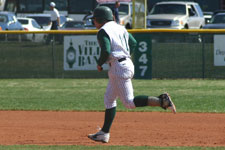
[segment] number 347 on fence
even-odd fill
[[[140,79],[151,79],[152,77],[152,59],[151,40],[151,36],[149,34],[145,34],[141,33],[143,34],[135,34],[134,36],[137,41],[137,45],[138,45],[135,51],[134,57],[135,63],[135,78]]]

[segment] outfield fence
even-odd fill
[[[39,31],[35,32],[21,31],[0,31],[0,78],[107,78],[107,71],[97,72],[96,68],[96,59],[98,58],[100,50],[96,38],[96,30],[82,30],[77,31]],[[174,79],[181,78],[200,78],[221,79],[225,79],[225,47],[225,30],[185,30],[147,29],[134,29],[128,31],[131,33],[138,39],[138,44],[137,49],[133,55],[133,59],[135,64],[136,78],[143,78],[147,79],[156,78],[170,78]],[[103,68],[107,69],[107,66]]]

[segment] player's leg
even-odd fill
[[[163,109],[167,109],[167,108],[171,109],[173,113],[176,113],[176,108],[170,97],[168,93],[164,93],[157,97],[150,96],[146,96],[142,95],[143,96],[138,96],[134,97],[133,94],[133,88],[132,84],[131,79],[128,79],[118,78],[116,83],[117,83],[116,87],[117,85],[118,94],[120,99],[123,103],[126,108],[131,109],[136,108],[134,107],[152,106],[159,106],[163,108]]]
[[[133,92],[133,86],[131,80],[132,79],[128,79],[118,78],[116,84],[117,82],[117,90],[119,99],[120,99],[125,107],[129,109],[134,109],[136,107],[133,101],[134,97]]]
[[[157,97],[149,96],[136,96],[134,99],[134,103],[136,107],[153,106],[159,106],[163,108],[163,109],[167,109],[167,108],[172,110],[173,113],[176,113],[176,108],[170,97],[168,93],[165,93],[161,94],[161,95]]]
[[[101,130],[94,134],[89,134],[88,137],[93,140],[96,141],[104,142],[105,143],[109,142],[110,137],[110,133],[109,132],[113,121],[116,113],[116,107],[114,107],[110,109],[106,109],[105,112],[105,117],[103,127]]]
[[[107,143],[109,141],[110,137],[110,129],[113,122],[114,118],[116,114],[116,101],[117,95],[115,90],[115,86],[113,81],[114,81],[113,79],[109,79],[109,81],[104,98],[105,108],[105,117],[103,126],[100,131],[94,134],[89,134],[88,137],[93,140],[102,142]]]
[[[106,91],[104,98],[105,108],[106,108],[105,112],[105,116],[104,123],[102,129],[103,132],[108,133],[110,132],[110,129],[116,113],[116,109],[117,103],[116,101],[117,97],[116,89],[114,88],[116,88],[114,83],[114,79],[110,78],[109,81]]]

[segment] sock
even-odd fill
[[[161,104],[159,103],[161,103],[159,98],[157,97],[148,97],[148,105],[151,106],[161,106]]]
[[[143,107],[148,105],[148,96],[140,95],[141,96],[136,96],[134,99],[134,103],[136,107]]]
[[[116,107],[113,108],[109,109],[106,109],[105,112],[105,118],[103,128],[101,130],[106,133],[109,133],[110,129],[116,113]]]
[[[160,99],[157,97],[150,97],[142,95],[140,96],[136,96],[134,99],[134,103],[136,107],[153,106],[160,106]]]

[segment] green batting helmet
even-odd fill
[[[96,18],[104,20],[111,21],[113,20],[113,15],[112,11],[109,7],[105,6],[100,6],[94,9],[93,17],[91,18]]]

